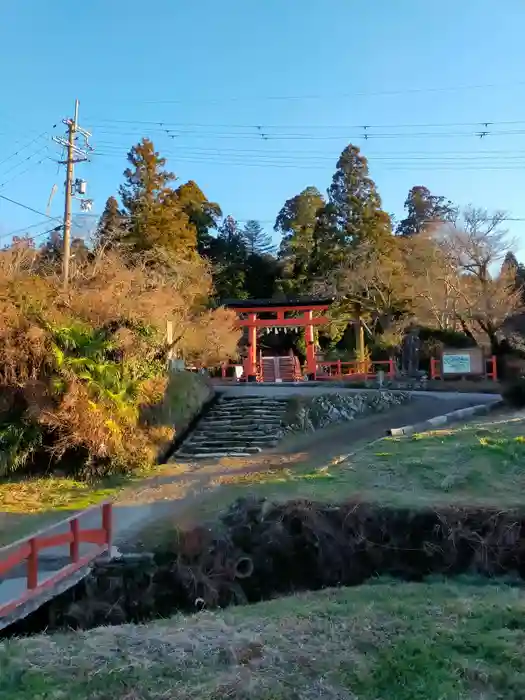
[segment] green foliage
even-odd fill
[[[325,200],[315,187],[307,187],[301,193],[286,201],[277,217],[274,229],[282,235],[282,240],[279,252],[279,258],[282,264],[281,277],[279,284],[281,291],[286,294],[299,295],[308,294],[311,290],[313,281],[310,275],[311,260],[315,242],[315,232],[318,220],[318,213],[325,205]]]
[[[278,273],[278,264],[275,258],[270,255],[253,254],[248,256],[246,263],[246,291],[249,298],[263,299],[272,298],[275,288],[275,283]]]
[[[210,256],[214,264],[214,281],[216,294],[219,299],[239,299],[246,298],[247,250],[243,236],[235,219],[228,215],[220,226],[218,235],[210,244]]]
[[[115,197],[111,196],[106,201],[104,210],[98,224],[93,239],[95,250],[110,250],[119,244],[126,235],[125,219],[123,217],[117,201]]]
[[[125,214],[130,218],[122,242],[132,251],[137,252],[150,251],[158,247],[170,253],[186,257],[196,252],[197,236],[195,227],[190,220],[187,210],[192,208],[188,201],[181,201],[180,194],[169,186],[176,179],[175,174],[164,169],[166,162],[155,150],[152,142],[144,138],[140,143],[133,147],[128,154],[129,166],[125,172],[126,183],[119,188]]]
[[[507,404],[515,408],[525,408],[525,377],[517,377],[506,384],[502,393],[504,399]]]
[[[278,263],[274,256],[263,251],[267,248],[273,248],[270,237],[264,233],[257,222],[248,222],[242,231],[233,217],[227,216],[219,229],[219,235],[211,242],[210,253],[214,266],[214,279],[216,294],[218,300],[252,298],[272,298],[275,288],[275,282],[278,272]]]
[[[326,238],[322,229],[317,234],[317,250],[325,250],[334,262],[340,262],[347,253],[348,248],[365,242],[381,245],[384,238],[391,235],[391,222],[389,216],[381,208],[381,200],[374,182],[369,176],[368,164],[366,159],[360,152],[359,148],[350,144],[343,151],[337,163],[337,168],[328,191],[329,204],[326,209],[327,221]]]
[[[509,251],[506,255],[503,262],[500,273],[500,277],[508,276],[513,284],[513,288],[521,293],[522,302],[525,302],[525,265],[519,263],[516,257],[512,251]]]
[[[217,203],[209,202],[203,192],[193,180],[192,180],[179,187],[176,191],[179,201],[188,217],[190,222],[196,228],[197,244],[197,248],[200,255],[209,255],[211,246],[213,241],[210,231],[217,228],[219,219],[222,215],[221,208]]]
[[[242,230],[242,235],[248,255],[267,255],[273,253],[275,247],[270,234],[265,233],[258,221],[254,220],[248,220]]]
[[[403,236],[409,236],[420,233],[426,229],[440,223],[451,222],[456,220],[458,213],[457,207],[454,206],[451,201],[442,196],[432,195],[429,189],[423,186],[414,186],[410,190],[404,205],[407,216],[397,225],[396,234]]]
[[[93,399],[108,401],[119,414],[139,416],[136,401],[139,394],[140,381],[137,377],[136,365],[129,369],[126,362],[111,360],[118,345],[113,336],[107,337],[105,331],[95,330],[83,324],[76,323],[68,327],[51,328],[52,335],[51,350],[57,376],[53,384],[56,390],[66,391],[68,380],[74,377],[86,386]]]
[[[27,421],[23,419],[19,421],[6,423],[0,425],[0,478],[7,477],[24,469],[27,465],[32,455],[42,447],[43,435],[41,428],[36,423]]]

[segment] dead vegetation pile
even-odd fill
[[[237,335],[233,329],[234,315],[222,309],[213,312],[206,307],[212,280],[202,258],[167,260],[157,253],[154,264],[143,256],[136,260],[125,259],[114,253],[93,255],[75,267],[68,291],[64,292],[57,267],[43,265],[40,254],[26,242],[0,251],[0,478],[15,474],[59,470],[92,478],[132,469],[154,459],[159,441],[165,443],[167,434],[173,434],[173,426],[164,425],[160,435],[151,406],[152,401],[162,407],[167,382],[166,363],[170,350],[189,361],[217,362],[235,354]],[[171,320],[176,331],[172,346],[166,344],[166,321]]]
[[[465,574],[489,577],[508,575],[521,578],[525,577],[525,513],[483,508],[402,509],[362,503],[336,505],[299,501],[276,505],[264,500],[242,499],[233,504],[215,527],[200,527],[181,533],[170,548],[150,554],[102,564],[81,584],[39,611],[38,617],[17,628],[17,632],[69,627],[88,628],[100,625],[144,621],[158,616],[165,617],[179,610],[190,611],[254,602],[293,592],[359,584],[375,576],[390,576],[409,581],[421,581],[431,575],[455,576]]]

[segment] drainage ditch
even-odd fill
[[[89,576],[77,585],[3,631],[2,637],[68,629],[87,629],[102,625],[143,622],[180,612],[193,613],[204,608],[210,609],[252,603],[299,591],[361,584],[374,577],[386,575],[408,581],[422,581],[431,575],[454,576],[469,574],[490,578],[508,576],[523,580],[525,576],[525,512],[483,508],[460,507],[437,509],[404,509],[357,502],[335,505],[306,501],[276,504],[260,499],[240,499],[225,511],[213,527],[198,527],[178,534],[170,544],[155,552],[127,556],[117,560],[98,563]]]

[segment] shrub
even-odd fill
[[[201,410],[204,405],[212,399],[214,391],[212,386],[205,376],[195,373],[185,371],[171,373],[169,377],[159,377],[144,384],[142,391],[142,403],[140,409],[140,423],[148,433],[151,441],[155,444],[160,455],[165,454],[174,438],[177,437],[187,429],[194,418]]]
[[[504,387],[502,394],[506,403],[513,407],[518,408],[525,407],[525,377],[518,377],[507,383]]]
[[[76,269],[67,294],[53,272],[35,271],[34,252],[24,258],[18,250],[0,251],[0,474],[2,478],[22,471],[43,472],[56,469],[92,478],[136,468],[155,459],[158,442],[152,435],[155,420],[167,421],[197,408],[200,400],[195,384],[176,388],[171,380],[168,384],[165,371],[168,349],[193,361],[225,360],[235,352],[238,334],[233,330],[235,315],[225,310],[209,311],[204,304],[211,287],[204,263],[200,260],[160,266],[125,261],[115,255],[99,256]],[[163,412],[155,414],[147,426],[140,419],[145,400],[156,382],[156,401],[162,397]],[[167,319],[173,320],[177,335],[171,349],[166,346],[165,331]]]

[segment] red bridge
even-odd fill
[[[89,571],[94,560],[104,554],[110,552],[112,539],[112,503],[106,502],[76,514],[28,537],[0,549],[0,629],[25,616],[52,598],[81,580]],[[81,528],[82,519],[90,520],[98,514],[100,518],[100,526]],[[45,558],[38,555],[45,551],[48,555],[47,567]]]

